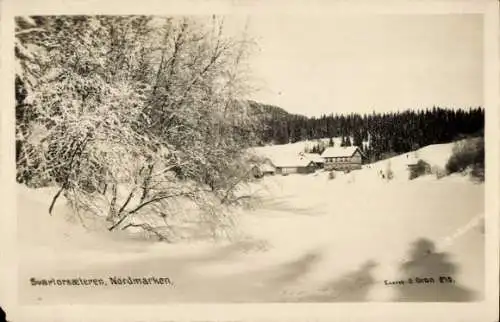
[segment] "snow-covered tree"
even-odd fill
[[[253,144],[257,125],[240,99],[246,92],[244,63],[250,42],[225,35],[222,21],[214,17],[203,20],[199,18],[165,18],[138,16],[49,16],[31,19],[44,34],[36,41],[39,58],[35,59],[40,71],[36,81],[29,84],[31,118],[17,118],[18,162],[18,180],[30,184],[55,184],[60,188],[53,200],[49,212],[61,194],[79,211],[83,210],[107,218],[110,230],[130,225],[134,216],[148,213],[164,219],[169,210],[173,213],[170,201],[176,198],[188,198],[204,209],[213,209],[213,205],[227,205],[242,200],[237,189],[249,178],[243,161],[245,148]],[[27,66],[27,55],[17,55],[17,60],[20,66]],[[216,211],[210,211],[213,220],[218,220]]]

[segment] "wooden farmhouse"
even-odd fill
[[[321,156],[325,161],[325,170],[329,170],[348,171],[352,170],[361,169],[365,156],[357,146],[351,146],[347,147],[329,147],[325,149]]]
[[[276,160],[273,160],[274,164],[276,167],[276,174],[286,175],[294,173],[305,174],[312,173],[316,171],[317,167],[315,163],[307,158],[299,156],[295,157],[291,156],[287,158],[280,158]]]

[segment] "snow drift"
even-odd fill
[[[407,155],[400,155],[336,177],[330,181],[326,172],[305,175],[271,176],[254,183],[249,188],[261,199],[254,209],[242,210],[235,214],[238,239],[217,243],[198,242],[173,244],[133,240],[118,234],[105,234],[87,230],[66,220],[71,211],[61,201],[52,217],[45,213],[53,192],[48,189],[31,190],[22,186],[18,187],[21,286],[20,295],[23,303],[38,303],[41,297],[45,303],[118,303],[145,303],[175,301],[224,301],[229,302],[306,301],[320,302],[349,301],[469,301],[482,299],[484,287],[484,232],[481,228],[484,211],[484,185],[475,183],[460,174],[439,179],[432,175],[409,181],[406,166]],[[76,289],[56,292],[27,285],[28,276],[38,276],[42,271],[49,275],[76,276],[122,275],[126,274],[168,276],[176,285],[173,289],[121,288],[106,287],[106,292],[98,293]],[[451,153],[452,143],[426,147],[417,151],[417,157],[442,168]],[[411,279],[434,278],[434,285],[414,285],[386,284]],[[394,172],[394,181],[381,180],[377,171],[385,168],[389,161]],[[454,284],[441,285],[439,279],[451,277]]]

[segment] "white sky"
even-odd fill
[[[438,106],[453,107],[483,106],[483,44],[482,17],[478,15],[397,15],[390,16],[374,15],[369,16],[293,15],[259,14],[249,17],[249,35],[256,40],[259,48],[250,61],[255,84],[262,89],[250,97],[255,100],[280,106],[290,112],[312,116],[327,113],[386,111]]]

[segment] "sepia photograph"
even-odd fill
[[[18,276],[17,295],[20,305],[109,305],[195,303],[480,303],[486,300],[486,196],[485,121],[485,30],[483,13],[400,14],[332,14],[280,13],[204,14],[152,14],[18,15],[14,16],[15,160]]]

